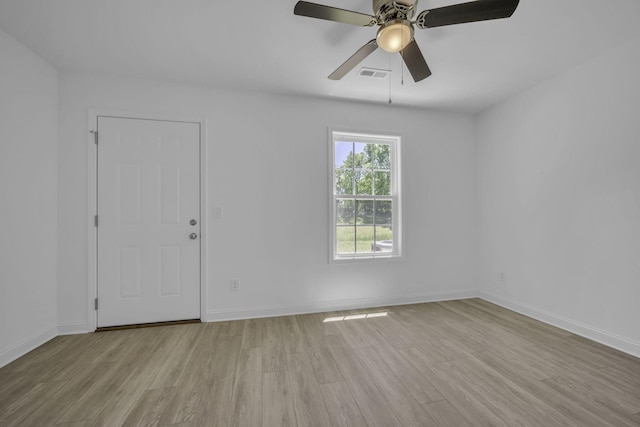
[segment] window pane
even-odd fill
[[[335,179],[336,185],[335,190],[335,194],[353,194],[353,169],[336,169],[335,174]]]
[[[356,224],[374,224],[373,218],[374,220],[373,215],[374,203],[372,200],[356,200],[356,207],[357,208],[356,215]]]
[[[371,168],[370,154],[370,150],[365,150],[368,144],[360,143],[354,143],[354,166],[357,168]]]
[[[375,242],[372,246],[373,250],[377,252],[389,252],[393,251],[393,234],[390,226],[376,226],[375,228],[376,238]]]
[[[371,170],[361,169],[357,169],[354,171],[355,175],[356,194],[361,194],[372,195],[372,181],[373,175]]]
[[[353,152],[352,154],[353,147],[353,143],[349,142],[335,142],[335,168],[351,168],[353,165]]]
[[[377,200],[375,203],[375,224],[380,225],[384,224],[388,224],[388,225],[392,224],[392,201],[381,201]]]
[[[339,225],[355,225],[355,200],[338,200],[336,204],[336,223]]]
[[[374,195],[391,195],[391,177],[390,172],[382,171],[374,171]]]
[[[389,145],[377,144],[375,147],[375,153],[374,157],[373,166],[376,169],[385,169],[389,170],[391,165],[391,160],[390,156],[391,150]]]
[[[347,254],[354,253],[355,249],[355,227],[345,226],[347,227],[336,227],[336,252],[340,254]]]
[[[374,226],[361,226],[357,225],[356,228],[356,253],[368,253],[372,252],[372,245],[374,241]]]

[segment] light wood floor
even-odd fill
[[[452,426],[640,426],[640,360],[478,299],[253,320],[172,326],[58,337],[0,370],[0,426],[186,425],[193,426]],[[322,322],[327,318],[349,316],[341,320]]]

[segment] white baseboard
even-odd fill
[[[57,328],[55,327],[48,328],[22,340],[6,349],[0,351],[0,368],[8,364],[57,336]]]
[[[396,296],[373,298],[340,300],[296,305],[278,305],[212,310],[207,311],[205,322],[209,322],[282,316],[355,309],[370,308],[393,305],[401,305],[419,303],[473,298],[479,296],[476,290],[461,290],[459,291],[450,291],[423,293]]]
[[[568,318],[527,305],[518,303],[483,292],[478,292],[479,297],[487,301],[535,319],[597,342],[637,357],[640,357],[640,342],[635,341],[594,327]]]
[[[88,322],[84,321],[78,322],[70,322],[62,323],[58,324],[57,330],[59,335],[64,335],[81,334],[90,332],[89,329]]]

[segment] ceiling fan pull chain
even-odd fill
[[[391,55],[387,55],[389,59],[389,68],[388,66],[389,72],[387,76],[388,80],[388,85],[389,95],[388,104],[390,104],[392,103],[391,94],[391,77],[392,73],[391,64]]]
[[[401,86],[405,85],[404,84],[404,62],[402,58],[402,55],[400,55],[401,57],[400,61],[401,67]],[[403,45],[405,45],[404,43],[404,39],[403,41]]]

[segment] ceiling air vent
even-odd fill
[[[376,69],[368,68],[361,68],[358,74],[359,76],[366,77],[378,78],[382,79],[387,77],[389,73],[389,70]]]

